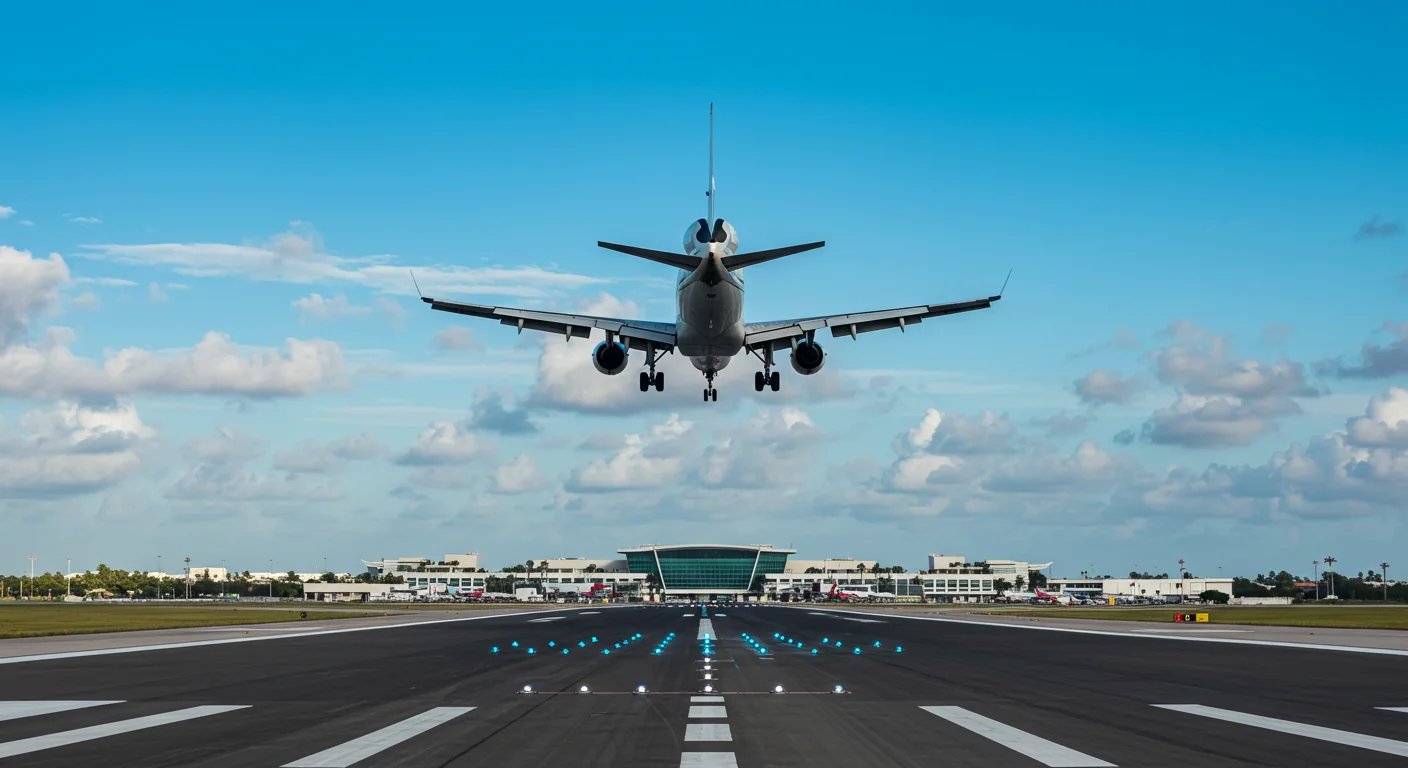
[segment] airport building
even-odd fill
[[[1048,591],[1054,594],[1063,592],[1071,595],[1140,598],[1158,600],[1197,598],[1202,592],[1212,590],[1232,595],[1232,578],[1146,579],[1124,579],[1051,579],[1048,583]]]
[[[690,545],[647,545],[618,551],[626,556],[628,569],[633,572],[644,572],[666,597],[713,600],[723,598],[737,599],[763,591],[766,574],[784,572],[788,555],[795,554],[795,550],[774,548],[770,545],[739,545],[694,544]]]

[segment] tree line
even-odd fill
[[[303,584],[295,572],[290,571],[271,582],[253,579],[248,571],[230,574],[227,580],[210,579],[207,572],[195,571],[189,584],[181,577],[156,577],[141,571],[125,571],[100,564],[98,568],[66,579],[62,572],[37,573],[32,580],[28,575],[0,577],[0,599],[28,598],[61,600],[66,593],[78,597],[151,599],[172,598],[211,598],[220,596],[294,598],[303,597]],[[343,579],[328,571],[318,581],[333,583],[340,581],[389,583],[398,584],[404,581],[394,574],[379,578],[361,573],[352,579]]]

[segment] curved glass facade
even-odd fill
[[[672,592],[745,592],[754,591],[756,578],[762,574],[783,572],[789,552],[756,547],[688,546],[652,548],[626,552],[629,571],[637,573],[655,573],[665,590]]]

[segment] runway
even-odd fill
[[[1408,710],[1408,669],[1408,658],[1307,649],[1039,631],[783,607],[599,606],[584,609],[278,638],[0,664],[0,768],[12,766],[359,766],[885,766],[1408,766]]]

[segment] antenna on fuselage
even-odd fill
[[[713,106],[711,102],[710,107],[709,132],[709,182],[706,194],[708,201],[708,226],[712,227],[715,220],[715,192],[714,169],[714,138],[713,115]]]

